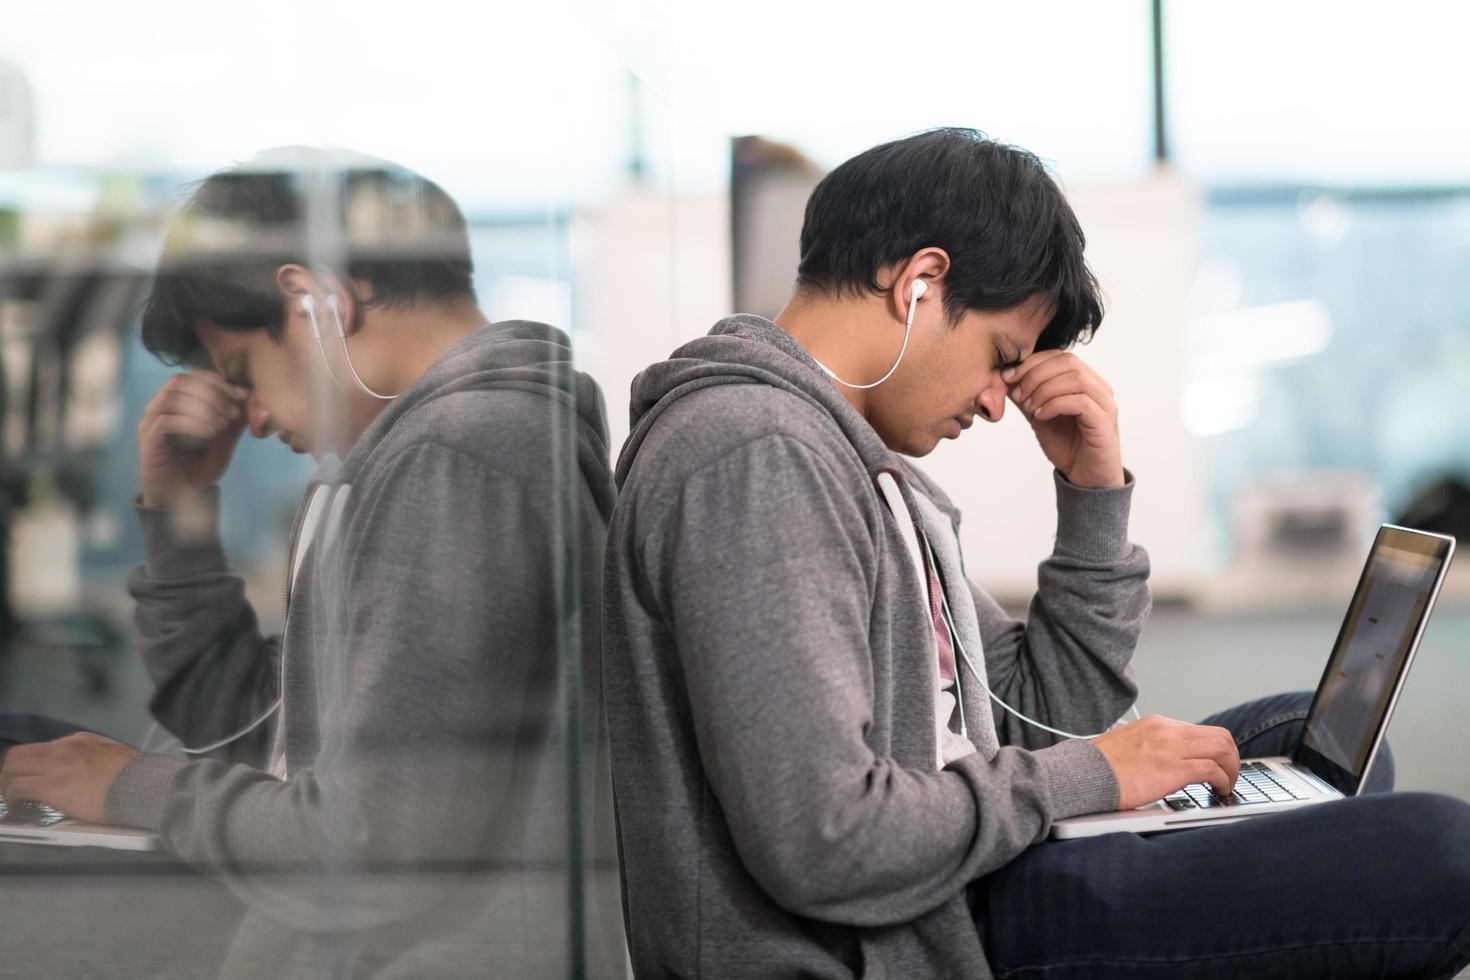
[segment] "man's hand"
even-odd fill
[[[1050,349],[1027,357],[1020,365],[1006,370],[1002,376],[1008,385],[1008,395],[1027,418],[1047,459],[1074,485],[1092,488],[1118,487],[1124,484],[1118,421],[1118,411],[1111,386],[1073,353]]]
[[[173,376],[149,403],[138,426],[140,479],[142,502],[147,507],[167,507],[189,503],[204,489],[217,482],[227,466],[247,421],[244,400],[249,394],[212,371],[198,370]]]
[[[1230,731],[1221,727],[1195,725],[1158,716],[1147,717],[1121,726],[1090,740],[1104,755],[1115,773],[1119,786],[1118,810],[1127,810],[1156,801],[1190,783],[1207,782],[1219,796],[1227,796],[1232,791],[1239,773],[1240,762],[1238,750]]]
[[[140,753],[129,746],[91,733],[77,733],[49,742],[13,746],[5,754],[0,774],[0,795],[9,803],[32,801],[43,803],[76,819],[87,822],[105,822],[104,803],[117,773]]]

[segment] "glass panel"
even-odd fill
[[[37,923],[17,968],[40,974],[333,975],[349,970],[461,976],[626,976],[599,661],[601,547],[612,499],[605,398],[572,355],[579,324],[578,214],[625,179],[626,70],[573,3],[495,12],[434,5],[388,21],[280,4],[213,18],[179,3],[126,13],[91,3],[59,32],[54,10],[9,10],[0,49],[0,519],[7,576],[0,594],[0,746],[16,761],[63,749],[115,761],[109,796],[49,798],[60,810],[109,826],[99,837],[45,813],[33,827],[26,794],[58,791],[16,788],[0,845],[12,901]],[[90,929],[51,942],[50,924],[79,921]]]

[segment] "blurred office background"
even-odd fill
[[[67,1],[9,6],[0,40],[0,413],[9,633],[0,664],[0,708],[58,713],[136,742],[146,726],[147,679],[129,656],[124,572],[142,551],[133,515],[136,418],[169,371],[140,350],[133,318],[169,216],[194,180],[273,145],[334,145],[389,158],[439,181],[467,211],[485,312],[562,325],[606,393],[616,447],[627,432],[626,395],[633,374],[736,308],[773,315],[791,286],[803,197],[824,171],[874,143],[936,125],[970,125],[1048,159],[1078,210],[1110,308],[1096,340],[1082,352],[1119,391],[1126,460],[1138,478],[1132,533],[1152,553],[1158,610],[1137,658],[1143,710],[1190,718],[1261,693],[1315,686],[1374,528],[1388,519],[1470,534],[1470,128],[1463,124],[1470,10],[1456,3],[1058,2],[684,4],[673,0],[554,0],[533,4],[266,2],[248,8],[167,1],[140,6]],[[1054,529],[1048,471],[1023,421],[1012,415],[936,452],[926,464],[966,512],[965,543],[974,577],[1010,604],[1023,604]],[[1470,686],[1470,558],[1460,558],[1392,727],[1402,786],[1470,795],[1470,774],[1456,758],[1470,731],[1456,693]],[[278,610],[286,526],[311,466],[275,442],[245,443],[224,484],[226,545],[267,617]]]

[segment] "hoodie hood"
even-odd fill
[[[616,472],[617,485],[621,487],[646,436],[663,412],[681,398],[710,386],[728,384],[765,384],[797,395],[832,418],[871,473],[886,468],[905,468],[899,457],[886,446],[871,425],[847,401],[808,352],[777,324],[756,315],[740,314],[719,320],[707,335],[677,348],[668,359],[648,367],[635,378],[632,386],[630,410],[631,433],[622,450]]]
[[[575,370],[570,340],[562,331],[538,321],[510,320],[484,326],[463,338],[443,354],[413,385],[384,407],[339,466],[324,463],[317,480],[351,484],[393,427],[409,414],[444,396],[471,390],[510,389],[541,395],[551,402],[549,439],[561,434],[574,440],[580,475],[590,489],[604,520],[611,514],[614,492],[607,467],[609,441],[604,403],[599,388],[589,375]]]

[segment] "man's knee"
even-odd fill
[[[1470,906],[1470,803],[1447,795],[1414,792],[1376,798],[1372,805],[1377,809],[1375,835],[1386,841],[1398,841],[1405,850],[1399,857],[1411,866],[1415,889],[1428,906],[1456,909],[1463,915]]]
[[[1205,719],[1204,724],[1223,726],[1230,731],[1242,753],[1254,756],[1272,756],[1289,754],[1299,738],[1313,696],[1311,692],[1290,692],[1263,697],[1220,712]]]
[[[1300,690],[1279,695],[1288,711],[1304,715],[1308,712],[1315,697],[1315,690]]]

